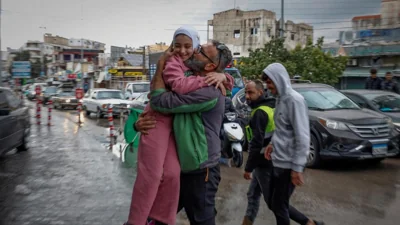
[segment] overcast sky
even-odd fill
[[[4,51],[7,47],[19,48],[28,40],[43,40],[43,34],[47,32],[70,38],[85,38],[105,43],[108,51],[111,45],[137,47],[143,45],[153,44],[160,41],[169,43],[174,30],[180,26],[185,24],[194,26],[199,30],[202,42],[206,41],[207,20],[212,18],[214,13],[234,8],[236,1],[236,6],[243,10],[267,9],[276,12],[278,20],[280,18],[281,0],[133,0],[2,0],[1,36],[2,40],[2,47]],[[351,17],[359,15],[376,14],[380,12],[380,0],[285,0],[285,20],[292,20],[296,23],[303,22],[310,23],[314,28],[314,39],[320,36],[325,36],[326,43],[338,39],[338,31],[351,29]],[[47,27],[44,30],[38,27]]]

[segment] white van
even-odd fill
[[[137,82],[127,83],[124,93],[125,93],[125,99],[132,100],[136,99],[141,93],[148,92],[150,91],[150,82],[148,81],[139,81]]]

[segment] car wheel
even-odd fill
[[[317,138],[313,135],[311,135],[310,140],[310,147],[309,154],[307,158],[307,167],[314,168],[315,168],[319,167],[321,163],[320,152],[320,147]]]
[[[82,107],[85,112],[86,112],[86,116],[88,116],[89,117],[91,113],[91,112],[87,110],[88,109],[84,106]]]
[[[100,109],[97,109],[96,116],[96,118],[100,119],[104,117],[103,116]]]
[[[22,144],[21,145],[17,147],[17,151],[20,152],[27,151],[28,149],[27,145],[28,141],[28,139],[30,132],[30,128],[26,128],[28,129],[25,129],[24,134],[22,141]]]

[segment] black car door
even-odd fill
[[[15,147],[21,143],[24,133],[24,129],[25,129],[24,125],[25,117],[27,113],[25,110],[25,107],[22,107],[20,98],[14,94],[14,93],[9,90],[6,90],[5,93],[8,104],[9,107],[11,111],[10,112],[11,119],[13,122],[12,126],[14,127],[14,132],[13,136],[14,142],[14,147]]]
[[[11,111],[12,111],[8,103],[8,101],[6,95],[6,90],[2,89],[0,89],[0,144],[0,154],[10,150],[14,147],[16,143],[15,136],[16,129],[15,125],[16,121],[16,117],[12,115]]]

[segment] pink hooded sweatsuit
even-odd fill
[[[154,115],[156,119],[156,129],[149,129],[149,135],[141,135],[138,151],[137,176],[133,191],[130,211],[128,220],[128,224],[135,225],[145,225],[148,218],[150,218],[168,224],[175,224],[179,199],[180,179],[180,165],[178,159],[172,127],[173,115],[168,115],[153,111],[148,104],[145,109],[150,115]],[[166,64],[163,74],[165,85],[178,94],[185,94],[209,85],[205,82],[205,77],[195,76],[185,76],[185,72],[190,72],[179,56],[173,56]],[[233,77],[227,76],[229,82],[233,87]],[[231,86],[226,88],[232,89]]]

